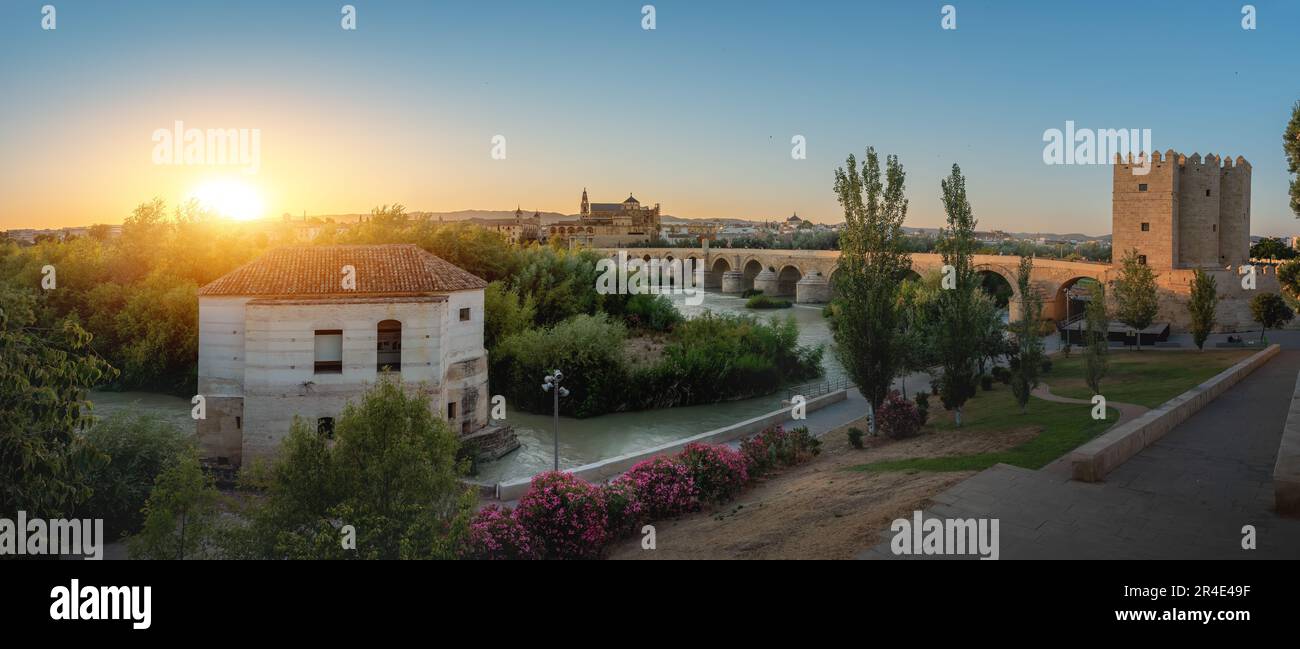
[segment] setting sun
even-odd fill
[[[257,188],[248,183],[236,180],[222,179],[208,181],[197,187],[188,197],[197,200],[202,207],[216,214],[238,221],[250,221],[264,216],[265,205]]]

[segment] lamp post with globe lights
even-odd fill
[[[545,376],[542,390],[553,394],[555,428],[554,439],[554,471],[559,472],[559,398],[568,396],[569,392],[566,388],[562,387],[561,383],[564,377],[561,371],[557,369]]]

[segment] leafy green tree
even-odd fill
[[[1191,285],[1191,289],[1188,307],[1191,317],[1191,328],[1194,341],[1198,349],[1203,349],[1204,344],[1214,327],[1218,299],[1217,292],[1217,281],[1215,277],[1196,268]]]
[[[1021,257],[1017,275],[1017,283],[1021,304],[1021,318],[1012,324],[1011,328],[1015,349],[1016,365],[1012,368],[1011,389],[1024,414],[1032,391],[1038,385],[1040,368],[1044,355],[1044,349],[1041,334],[1042,298],[1038,291],[1032,287],[1031,280],[1033,261],[1032,257]]]
[[[1141,331],[1152,324],[1158,312],[1158,299],[1156,277],[1150,267],[1140,261],[1135,248],[1126,253],[1121,261],[1118,277],[1111,282],[1115,292],[1117,311],[1117,319],[1137,331],[1137,349],[1141,351]]]
[[[1280,295],[1273,293],[1261,293],[1252,299],[1250,305],[1253,318],[1262,324],[1261,341],[1266,343],[1266,332],[1268,328],[1276,328],[1286,324],[1294,318],[1295,314]]]
[[[1249,254],[1252,259],[1264,259],[1287,260],[1297,257],[1297,251],[1290,247],[1286,242],[1279,238],[1265,238],[1250,247]]]
[[[196,453],[187,453],[177,462],[160,473],[143,509],[144,522],[140,533],[128,539],[128,552],[133,559],[171,559],[202,558],[213,555],[212,539],[219,515],[220,494],[216,489],[212,478],[204,473]]]
[[[1283,264],[1278,268],[1277,275],[1282,288],[1293,297],[1300,297],[1300,260],[1294,260]]]
[[[91,335],[69,319],[52,329],[35,326],[37,301],[28,293],[0,286],[0,511],[12,514],[21,510],[33,517],[64,517],[92,495],[90,475],[108,460],[81,433],[92,422],[91,405],[86,399],[87,390],[114,375],[115,370],[90,349]]]
[[[458,438],[432,407],[423,388],[408,393],[397,380],[385,375],[355,403],[349,401],[337,423],[332,444],[301,419],[295,421],[277,459],[261,482],[267,492],[265,500],[242,514],[250,523],[221,536],[225,556],[251,558],[357,558],[390,559],[451,558],[466,531],[476,496],[461,480],[469,463],[458,458]],[[343,526],[352,526],[355,532],[355,549],[345,548]]]
[[[1108,370],[1109,334],[1109,317],[1107,312],[1105,285],[1099,282],[1090,283],[1091,292],[1085,311],[1084,350],[1086,383],[1094,394],[1100,394],[1101,382]]]
[[[536,317],[536,304],[531,296],[521,297],[517,290],[509,288],[500,280],[488,283],[484,297],[484,347],[490,351],[495,349],[500,341],[507,337],[531,328]]]
[[[107,534],[111,537],[123,532],[135,532],[143,522],[143,509],[158,476],[193,450],[189,440],[176,426],[154,414],[122,411],[96,422],[85,436],[94,447],[108,457],[108,462],[90,472],[91,498],[77,509],[79,516],[104,519]]]
[[[905,247],[902,226],[909,204],[904,196],[905,173],[896,156],[887,156],[885,180],[882,184],[878,158],[874,148],[869,147],[861,169],[853,155],[848,156],[845,167],[836,169],[834,189],[845,216],[845,225],[840,235],[841,254],[834,275],[838,292],[836,315],[831,322],[836,354],[841,364],[870,404],[869,427],[874,434],[876,428],[876,414],[905,364],[901,331],[902,317],[899,303],[900,279],[910,270],[911,262]]]
[[[1292,115],[1283,135],[1283,146],[1288,165],[1288,171],[1293,177],[1289,182],[1290,208],[1300,219],[1300,100],[1294,104]]]
[[[943,287],[938,296],[936,331],[932,343],[941,367],[940,396],[945,408],[953,410],[956,426],[961,427],[963,405],[976,392],[978,378],[977,365],[981,357],[984,333],[981,329],[981,298],[980,279],[972,264],[972,256],[978,246],[974,233],[977,223],[966,195],[965,180],[958,165],[954,164],[950,176],[941,180],[942,198],[947,216],[947,226],[943,228],[940,249],[947,273],[951,275],[951,284]]]

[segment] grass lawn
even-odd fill
[[[1153,408],[1201,383],[1259,350],[1151,351],[1111,350],[1109,354],[1109,369],[1101,383],[1101,393],[1110,401],[1136,404]],[[1092,393],[1084,380],[1084,362],[1081,354],[1076,351],[1067,359],[1058,354],[1053,357],[1054,365],[1051,372],[1041,377],[1055,395],[1090,400]]]
[[[997,384],[993,392],[980,391],[977,397],[969,401],[964,410],[964,424],[959,430],[954,426],[951,416],[933,396],[931,402],[931,417],[922,434],[950,430],[958,434],[980,434],[991,435],[1030,428],[1038,432],[1029,440],[1003,451],[961,455],[924,457],[889,460],[854,466],[850,470],[867,471],[980,471],[1000,462],[1031,469],[1038,469],[1101,433],[1117,420],[1118,412],[1109,408],[1106,420],[1092,420],[1090,404],[1062,404],[1031,398],[1025,414],[1021,412],[1008,385]]]

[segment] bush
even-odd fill
[[[1046,358],[1041,361],[1040,369],[1042,373],[1050,373],[1053,365],[1052,361]]]
[[[929,395],[923,392],[918,392],[915,397],[915,403],[920,419],[922,425],[924,425],[928,419],[929,401]]]
[[[754,289],[746,289],[742,292],[741,297],[746,299],[751,297],[758,296],[763,294],[763,290]]]
[[[641,504],[644,515],[651,520],[673,517],[699,509],[699,491],[688,467],[676,457],[659,456],[637,464],[615,482],[627,482],[633,485]]]
[[[804,462],[820,453],[820,440],[810,434],[805,426],[788,430],[778,424],[762,431],[756,435],[741,442],[741,452],[745,457],[748,464],[748,470],[751,477],[765,475],[778,468],[795,465]]]
[[[635,534],[640,526],[646,519],[642,502],[634,484],[628,481],[614,481],[600,487],[606,508],[610,538],[617,539]]]
[[[539,474],[534,477],[527,492],[521,497],[514,515],[535,541],[543,557],[557,559],[599,558],[609,538],[608,516],[600,489],[568,473],[551,471]]]
[[[852,447],[858,449],[862,449],[864,446],[863,441],[864,433],[861,429],[854,427],[850,427],[847,432],[849,441]]]
[[[916,406],[904,398],[896,391],[891,391],[887,396],[878,413],[878,420],[884,433],[894,439],[900,439],[914,436],[921,428],[922,420]]]
[[[466,559],[490,560],[540,559],[541,554],[528,531],[519,521],[509,507],[502,508],[495,503],[477,512],[471,522],[465,543],[460,552],[460,557]]]
[[[994,366],[991,371],[991,375],[993,379],[1004,384],[1009,384],[1011,379],[1012,373],[1007,367],[1001,366]]]
[[[981,388],[985,391],[990,391],[993,389],[994,377],[991,375],[986,374],[981,376],[980,379]]]
[[[718,503],[729,501],[741,492],[748,482],[747,462],[742,454],[726,446],[691,443],[684,448],[679,457],[688,469],[698,491],[700,501]]]
[[[85,435],[93,447],[109,456],[108,464],[97,466],[89,475],[92,496],[78,508],[79,516],[105,519],[105,535],[110,538],[136,531],[143,521],[142,509],[158,475],[174,464],[190,450],[190,444],[185,435],[172,424],[155,415],[122,411],[95,423]]]
[[[788,300],[778,299],[760,295],[750,298],[746,303],[746,308],[757,309],[778,309],[789,308],[793,305]]]

